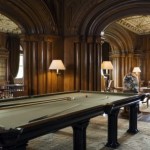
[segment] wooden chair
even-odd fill
[[[114,92],[114,80],[109,80],[108,83],[108,87],[106,89],[107,92]]]
[[[148,81],[147,87],[150,87],[150,81]]]
[[[138,86],[143,87],[144,85],[144,80],[141,80],[140,83],[140,85]]]
[[[144,100],[143,102],[142,100],[142,103],[146,103],[148,108],[149,106],[150,94],[149,95],[150,91],[150,88],[146,89],[143,89],[143,93],[149,93],[147,94],[146,95],[146,96]]]

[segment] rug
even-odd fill
[[[144,103],[140,105],[140,111],[143,112],[149,112],[150,114],[150,105],[148,108],[147,105],[148,104]]]
[[[149,150],[150,148],[150,123],[141,121],[138,121],[138,127],[139,131],[137,134],[133,135],[128,134],[126,131],[127,130],[129,125],[128,120],[124,119],[118,119],[118,141],[121,145],[116,149],[119,150]],[[29,141],[28,145],[27,150],[73,150],[72,135],[72,129],[71,127],[67,127],[55,133],[48,134],[35,139]],[[99,116],[90,120],[90,123],[87,129],[87,150],[114,150],[111,148],[105,147],[105,145],[107,141],[107,116]]]

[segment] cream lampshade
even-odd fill
[[[103,61],[101,65],[101,69],[106,70],[106,74],[104,75],[105,81],[105,91],[107,91],[108,83],[109,76],[108,71],[108,70],[112,70],[113,69],[113,65],[112,65],[111,61]]]
[[[136,73],[140,73],[141,72],[140,67],[134,67],[132,72]]]
[[[65,70],[66,69],[62,61],[63,60],[53,60],[51,64],[50,65],[49,69],[52,70],[56,70],[57,72],[57,74],[59,74],[59,70]]]
[[[103,61],[101,65],[101,69],[112,70],[113,69],[113,65],[112,65],[111,61]]]
[[[113,69],[113,65],[112,65],[111,61],[103,61],[101,65],[101,69],[102,69],[106,70],[106,74],[108,74],[108,70],[112,70]]]

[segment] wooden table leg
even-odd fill
[[[109,114],[108,115],[108,141],[106,145],[107,147],[116,148],[120,145],[119,144],[117,140],[117,136],[118,122],[118,114],[120,109],[114,109],[116,110],[111,110],[113,111]]]
[[[89,123],[89,120],[82,122],[80,122],[72,126],[73,130],[73,150],[86,150],[86,129]]]
[[[129,107],[130,108],[130,112],[129,116],[130,114],[129,121],[129,130],[128,128],[127,132],[132,133],[134,134],[138,132],[137,125],[137,120],[139,105],[139,103],[136,103],[134,104]]]

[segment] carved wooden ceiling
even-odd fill
[[[150,34],[150,15],[135,15],[137,16],[132,16],[124,18],[120,19],[122,20],[117,21],[117,23],[129,30],[137,34],[142,35],[146,34]]]
[[[0,31],[3,32],[22,33],[20,32],[33,33],[44,33],[48,34],[49,33],[58,34],[60,28],[62,31],[64,26],[64,34],[68,31],[74,33],[82,33],[82,28],[80,31],[81,25],[83,28],[83,33],[86,33],[90,31],[90,33],[94,34],[98,33],[100,28],[101,22],[105,22],[102,20],[106,20],[105,26],[111,23],[105,19],[109,16],[106,16],[104,19],[103,11],[100,11],[108,8],[109,12],[118,10],[118,13],[120,13],[119,9],[114,9],[114,1],[107,2],[103,0],[95,0],[93,3],[93,0],[65,0],[65,8],[64,12],[66,17],[63,18],[61,11],[63,11],[61,5],[59,3],[60,1],[52,0],[54,1],[48,0],[42,0],[44,1],[36,0],[21,0],[23,1],[18,0],[16,1],[9,0],[5,1],[0,1],[0,9],[6,16],[10,16],[10,18],[14,20],[14,22],[6,17],[0,14]],[[140,15],[134,16],[131,14],[132,16],[125,18],[120,19],[117,23],[125,28],[126,28],[135,33],[140,34],[150,34],[150,15]],[[129,3],[128,2],[125,11],[128,7]],[[110,14],[110,13],[105,12],[105,14]],[[113,15],[117,12],[112,12]],[[130,1],[132,8],[132,2]],[[123,4],[118,6],[124,6]],[[138,3],[140,8],[140,3]],[[119,0],[117,0],[119,4]],[[144,6],[148,6],[147,4]],[[67,28],[65,31],[65,27]],[[109,8],[112,7],[112,9]],[[124,15],[124,9],[123,12]],[[147,9],[142,9],[145,10]],[[64,21],[64,25],[63,24]]]
[[[142,35],[146,34],[150,34],[150,15],[140,15],[136,16],[132,16],[124,18],[121,18],[123,19],[117,21],[117,25],[118,24],[131,31],[137,34]],[[5,16],[1,14],[0,15],[0,32],[11,33],[20,34],[21,32],[21,31],[17,24],[16,24],[11,20]]]
[[[1,14],[0,15],[0,32],[11,33],[20,34],[21,32],[21,31],[17,24],[16,24],[11,20],[5,16]]]
[[[58,27],[56,23],[56,20],[54,16],[51,12],[45,1],[48,1],[46,0],[8,0],[6,1],[0,0],[0,13],[7,17],[17,24],[23,35],[24,33],[27,34],[58,34]],[[5,23],[3,26],[6,28]],[[9,29],[11,28],[8,28],[9,32],[10,31]],[[12,25],[13,27],[15,26],[13,25]],[[13,30],[14,32],[14,29]]]

